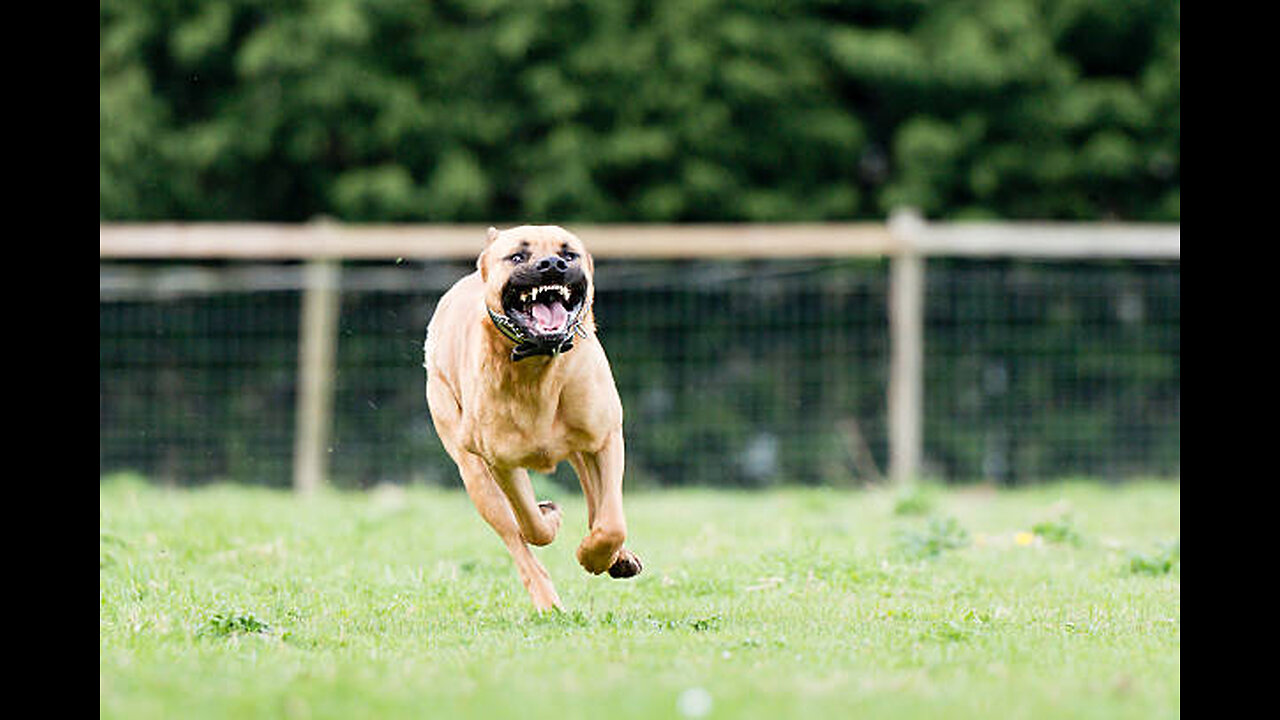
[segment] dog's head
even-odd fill
[[[557,352],[572,340],[572,335],[581,328],[591,329],[590,311],[593,298],[593,263],[582,242],[575,235],[557,226],[522,226],[500,232],[494,228],[489,228],[487,244],[476,263],[486,287],[486,304],[495,321],[514,326],[518,341],[539,349],[553,349]]]

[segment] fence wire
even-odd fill
[[[871,259],[769,261],[598,261],[596,315],[626,411],[629,487],[699,485],[758,487],[782,484],[847,486],[880,480],[887,467],[888,261]],[[924,457],[928,473],[949,481],[1033,482],[1071,476],[1105,477],[1176,476],[1179,471],[1179,264],[1123,261],[1057,262],[934,259],[926,265]],[[100,273],[100,472],[134,472],[175,485],[226,481],[286,487],[291,481],[302,273],[299,265],[237,262],[186,264],[103,261]],[[426,324],[439,296],[474,265],[462,262],[346,263],[342,269],[329,471],[336,486],[361,487],[384,482],[457,486],[457,474],[434,436],[425,404],[421,348]],[[566,467],[559,480],[576,485]]]

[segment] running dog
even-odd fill
[[[461,279],[441,297],[430,322],[424,347],[427,402],[438,437],[456,464],[471,500],[505,545],[537,610],[563,607],[547,572],[528,546],[551,544],[561,524],[561,512],[554,503],[536,499],[526,470],[548,473],[566,459],[578,475],[587,506],[588,532],[576,550],[577,560],[587,572],[625,579],[641,572],[641,560],[624,545],[627,529],[622,500],[624,453],[622,406],[605,352],[596,335],[592,305],[594,296],[593,260],[578,237],[557,226],[520,226],[502,232],[490,227],[475,271]]]

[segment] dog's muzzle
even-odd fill
[[[529,336],[514,322],[506,316],[495,313],[492,309],[488,309],[489,317],[499,332],[515,343],[511,356],[512,361],[519,361],[532,356],[540,355],[557,356],[572,349],[574,336],[585,337],[586,333],[580,318],[574,321],[567,332],[553,335]]]
[[[586,337],[582,322],[587,304],[587,280],[579,268],[570,268],[561,260],[558,265],[548,267],[544,261],[529,271],[512,274],[502,294],[503,313],[487,308],[491,321],[498,330],[515,344],[511,357],[514,362],[538,355],[556,356],[572,349],[575,337]]]

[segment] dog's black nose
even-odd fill
[[[557,256],[549,256],[540,260],[535,267],[538,272],[543,274],[552,273],[560,273],[562,274],[568,270],[568,263],[564,258]]]

